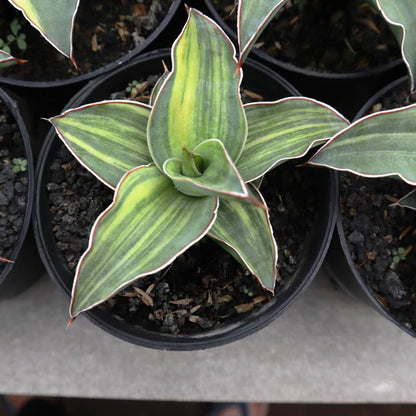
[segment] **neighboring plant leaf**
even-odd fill
[[[221,199],[216,221],[208,233],[209,236],[219,241],[230,248],[230,252],[238,260],[248,268],[251,273],[257,277],[262,285],[268,290],[273,291],[276,279],[277,247],[273,236],[273,232],[268,213],[268,211],[246,201],[234,199],[225,201]],[[255,187],[250,185],[250,190],[251,196],[259,201],[261,205],[267,206],[260,193]]]
[[[151,155],[157,166],[161,168],[167,159],[176,158],[181,159],[183,146],[192,152],[199,143],[208,139],[217,138],[223,143],[234,163],[241,154],[247,136],[247,124],[239,93],[242,72],[240,71],[234,76],[237,66],[234,56],[235,50],[231,42],[214,22],[193,9],[189,9],[189,17],[183,31],[174,44],[172,51],[173,68],[157,97],[149,119],[148,142]]]
[[[10,62],[23,63],[27,61],[15,58],[8,53],[2,50],[0,50],[0,64],[4,64]]]
[[[173,181],[178,190],[187,195],[194,196],[201,196],[212,195],[226,197],[248,198],[249,194],[245,184],[226,151],[225,146],[218,140],[212,139],[203,142],[196,147],[194,152],[201,156],[203,160],[205,168],[201,176],[196,177],[184,176],[182,172],[182,160],[176,158],[167,160],[163,166],[163,170]]]
[[[72,35],[75,17],[80,0],[9,0],[10,3],[22,12],[27,20],[40,32],[43,37],[59,51],[73,61]]]
[[[398,176],[405,181],[416,186],[416,104],[407,107],[376,113],[361,119],[354,123],[332,138],[308,163],[315,165],[328,167],[343,171],[349,171],[358,175],[368,177]]]
[[[411,209],[416,210],[416,190],[414,190],[402,198],[397,202],[397,204],[406,208],[410,208]]]
[[[215,220],[218,203],[216,197],[196,198],[188,197],[178,192],[171,181],[153,165],[133,169],[124,176],[117,187],[113,203],[102,213],[93,226],[88,249],[81,258],[76,271],[70,311],[72,319],[81,313],[104,301],[138,278],[157,272],[171,263],[174,259],[206,234]]]
[[[246,183],[262,176],[268,171],[287,160],[304,156],[310,148],[326,141],[348,125],[348,121],[335,110],[325,104],[306,98],[291,97],[271,103],[255,103],[245,105],[248,124],[248,137],[243,153],[237,164],[237,168]]]
[[[237,26],[239,47],[240,51],[239,56],[239,66],[241,66],[256,41],[265,28],[288,0],[262,0],[258,1],[252,0],[239,0],[238,11],[238,20]]]
[[[410,87],[412,91],[415,89],[415,80],[414,78],[416,70],[416,9],[414,0],[374,0],[371,2],[377,1],[377,5],[386,20],[390,23],[399,43],[401,46],[403,58],[408,68],[410,77]]]
[[[60,115],[49,120],[55,128],[59,137],[78,160],[100,180],[108,186],[114,189],[124,174],[135,167],[148,164],[152,161],[148,150],[146,132],[148,119],[150,112],[150,107],[138,102],[128,101],[104,101],[93,104],[88,104],[78,108],[69,110]]]

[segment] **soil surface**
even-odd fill
[[[304,0],[301,7],[292,1],[292,5],[279,13],[266,28],[258,40],[256,46],[278,60],[291,63],[301,68],[324,72],[341,73],[361,71],[379,67],[400,57],[400,49],[394,36],[384,19],[364,0],[345,0],[339,1],[317,0]],[[212,0],[221,16],[227,16],[233,8],[234,0]],[[227,19],[227,23],[235,30],[236,24],[235,14]]]
[[[25,33],[28,46],[26,50],[19,50],[15,41],[10,45],[13,56],[29,61],[24,64],[11,66],[1,71],[1,75],[18,79],[44,81],[51,81],[70,78],[90,72],[113,62],[140,45],[159,25],[165,16],[171,4],[171,0],[144,0],[140,1],[126,0],[122,1],[102,0],[81,1],[76,17],[73,37],[74,56],[79,69],[75,69],[68,59],[57,51],[23,18],[22,14],[6,1],[2,2],[0,6],[0,37],[4,38],[11,32],[9,26],[11,21],[17,18],[21,26],[20,33]]]
[[[104,308],[129,324],[138,325],[151,330],[176,334],[198,332],[215,328],[241,314],[257,310],[272,297],[251,274],[219,246],[208,238],[203,240],[178,257],[172,265],[158,273],[141,279],[99,307]],[[74,272],[79,258],[87,247],[91,228],[98,215],[112,202],[113,192],[102,184],[75,160],[62,144],[50,169],[50,178],[47,187],[49,194],[50,209],[53,217],[52,224],[57,246],[63,255],[70,271]],[[289,281],[301,263],[310,232],[316,218],[315,207],[318,196],[314,186],[316,170],[304,168],[297,168],[293,165],[289,168],[278,168],[266,176],[261,189],[269,207],[273,227],[279,250],[277,291]],[[150,77],[145,81],[149,86],[139,93],[148,97],[152,85],[157,77]],[[112,99],[128,98],[130,92],[123,91],[113,94]],[[145,80],[138,80],[139,85]]]
[[[27,171],[12,172],[17,158],[21,161],[25,160],[25,152],[20,132],[13,117],[0,99],[0,258],[8,259],[16,244],[24,219],[26,208],[28,185]],[[0,274],[5,266],[6,262],[0,259]]]
[[[341,207],[343,215],[343,227],[352,258],[365,282],[380,303],[407,327],[416,330],[416,211],[392,205],[393,202],[407,194],[414,188],[398,179],[390,178],[368,179],[349,174],[341,174]],[[415,93],[409,97],[406,90],[398,89],[378,103],[373,106],[372,112],[393,108],[397,108],[416,101]]]

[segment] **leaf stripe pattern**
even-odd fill
[[[321,149],[317,153],[308,163],[314,165],[329,167],[343,171],[348,171],[362,176],[369,177],[398,176],[409,184],[416,185],[416,104],[406,107],[372,114],[357,121],[339,133]]]
[[[196,198],[188,197],[178,192],[170,181],[153,165],[136,168],[126,174],[120,182],[113,203],[100,216],[94,225],[90,238],[89,248],[83,255],[77,267],[70,310],[72,318],[107,299],[138,278],[154,273],[171,263],[175,258],[207,233],[215,219],[218,203],[216,197]]]
[[[168,159],[181,157],[183,145],[191,152],[200,143],[209,139],[219,139],[224,144],[231,159],[235,162],[241,154],[247,135],[247,124],[239,93],[242,71],[235,76],[237,63],[234,57],[235,50],[232,44],[219,27],[211,20],[190,8],[188,20],[183,31],[173,46],[172,53],[173,69],[158,95],[149,119],[148,136],[150,152],[157,166],[162,169],[163,163]]]
[[[75,17],[79,4],[79,0],[9,0],[10,3],[18,9],[22,11],[25,17],[35,29],[39,31],[44,38],[63,54],[73,60],[72,52],[72,34]]]
[[[289,159],[298,158],[306,154],[309,149],[327,140],[348,125],[348,121],[335,110],[328,106],[312,99],[292,97],[270,103],[257,103],[245,105],[249,129],[247,141],[242,155],[237,164],[237,168],[245,181],[247,182],[260,177],[272,168]]]
[[[60,138],[79,161],[99,179],[108,186],[114,189],[124,174],[134,168],[151,162],[150,154],[148,150],[146,132],[148,119],[151,108],[143,104],[130,101],[104,101],[99,103],[85,105],[76,109],[69,110],[62,114],[49,120],[56,129]]]
[[[261,208],[256,205],[240,200],[232,199],[234,200],[221,200],[216,221],[210,230],[208,235],[216,240],[220,241],[231,249],[231,253],[249,269],[251,273],[255,275],[264,288],[273,291],[276,279],[277,250],[277,246],[273,236],[273,232],[267,209]],[[255,187],[250,185],[251,196],[266,206],[266,204],[260,193]]]

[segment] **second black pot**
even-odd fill
[[[309,285],[320,267],[328,247],[335,220],[334,213],[335,206],[336,184],[333,174],[326,170],[314,169],[317,180],[317,197],[319,214],[309,235],[307,252],[297,271],[283,289],[263,307],[256,312],[242,316],[237,320],[233,320],[220,328],[193,335],[176,335],[159,333],[124,323],[107,312],[98,308],[86,312],[87,317],[99,326],[114,335],[132,343],[152,348],[170,350],[190,350],[210,348],[232,342],[250,334],[264,327],[285,310]],[[37,241],[41,256],[51,277],[69,298],[72,286],[73,277],[57,247],[52,230],[46,187],[50,173],[48,167],[60,142],[52,129],[44,144],[37,167],[38,180],[37,187],[36,214],[34,218]],[[71,100],[67,107],[76,107],[82,104],[108,99],[112,92],[123,90],[130,80],[161,72],[161,59],[170,64],[170,54],[166,52],[156,52],[147,55],[90,85],[85,88]],[[267,99],[277,99],[297,93],[287,82],[267,69],[248,61],[244,69],[245,78],[244,87],[263,95]]]

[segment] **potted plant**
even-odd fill
[[[11,297],[21,292],[39,277],[41,266],[35,246],[33,236],[29,229],[34,197],[34,164],[28,134],[16,104],[7,94],[4,90],[0,89],[0,298]]]
[[[249,10],[251,2],[242,2],[241,18],[236,17],[241,23],[238,28],[238,41],[244,58],[251,50],[256,59],[282,74],[304,94],[324,101],[334,106],[344,114],[352,118],[368,98],[389,82],[404,74],[404,67],[401,62],[399,48],[386,23],[376,12],[376,5],[363,2],[345,2],[341,4],[332,2],[302,1],[293,2],[275,1],[256,3],[256,10]],[[229,34],[235,31],[221,17],[211,1],[205,0],[207,9]],[[224,2],[217,2],[218,7],[224,8]]]
[[[166,349],[191,349],[212,347],[240,338],[263,326],[286,308],[307,284],[318,270],[326,244],[324,240],[331,228],[330,202],[331,186],[321,193],[326,213],[318,216],[326,223],[312,236],[323,240],[310,242],[312,250],[299,265],[299,270],[282,283],[276,295],[272,295],[278,276],[276,268],[277,250],[265,202],[255,184],[266,172],[288,160],[302,157],[312,147],[324,141],[347,124],[345,119],[328,106],[307,98],[294,98],[242,105],[239,89],[243,71],[238,67],[233,45],[217,25],[198,11],[189,8],[188,21],[172,48],[172,70],[165,73],[155,87],[149,105],[124,101],[103,101],[70,109],[50,120],[64,144],[85,167],[115,192],[114,201],[100,216],[93,226],[88,248],[78,263],[72,292],[71,321],[83,311],[101,326],[119,336],[137,344]],[[238,272],[240,276],[251,274],[251,282],[257,278],[265,290],[263,300],[253,299],[248,307],[254,312],[207,330],[175,335],[161,333],[111,317],[107,310],[97,307],[123,289],[122,296],[129,298],[136,291],[143,302],[153,303],[155,284],[149,284],[146,290],[136,286],[125,288],[169,266],[177,257],[180,267],[185,258],[180,255],[204,237],[209,236],[233,255],[249,272]],[[47,236],[41,236],[44,223],[42,210],[48,202],[41,195],[46,184],[44,165],[47,156],[40,156],[37,210],[35,224],[41,254],[44,259],[52,256],[46,250]],[[180,305],[185,318],[202,326],[198,311],[203,304],[187,307],[192,299],[170,299],[164,301]],[[209,274],[200,277],[202,284],[207,281],[203,303],[204,310],[216,295],[210,292]],[[320,170],[321,180],[316,186],[332,183],[326,172]],[[209,250],[203,241],[199,245],[201,254]],[[57,265],[47,262],[47,270],[60,269]],[[262,308],[253,306],[269,298]],[[165,276],[164,272],[156,278],[156,285]],[[163,309],[150,314],[157,320],[157,313],[164,313]],[[305,199],[305,208],[313,201]],[[230,300],[231,295],[216,302]],[[116,225],[120,219],[126,226]],[[44,146],[51,148],[51,139]],[[127,214],[129,204],[135,205]]]
[[[363,176],[376,174],[375,160],[383,160],[377,154],[377,142],[385,142],[385,154],[391,169],[401,174],[404,181],[389,178],[373,180],[343,174],[341,185],[341,206],[336,228],[325,265],[331,276],[350,294],[371,304],[377,311],[411,335],[415,336],[413,308],[413,279],[415,267],[414,256],[414,225],[416,204],[413,178],[409,169],[405,177],[406,156],[398,143],[403,143],[402,138],[406,133],[409,139],[408,156],[414,153],[412,118],[415,112],[414,104],[403,108],[408,99],[408,78],[401,78],[383,89],[366,103],[357,117],[357,126],[361,125],[360,118],[375,111],[390,108],[394,109],[381,114],[377,112],[363,119],[363,123],[370,123],[374,118],[379,126],[373,132],[371,149],[364,152],[360,142],[356,143],[356,151],[369,154],[372,159],[372,169],[365,165],[363,157],[359,166],[353,163],[345,164],[342,169],[353,170],[358,168]],[[398,163],[397,170],[391,167],[395,159]],[[348,146],[344,155],[351,154],[351,150]],[[382,131],[388,121],[389,127],[386,131]],[[410,163],[409,168],[414,170],[414,164]],[[329,148],[329,152],[335,152],[335,148]],[[328,153],[321,162],[330,157]],[[339,147],[337,154],[342,154]]]

